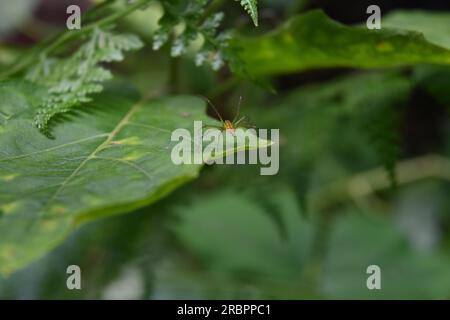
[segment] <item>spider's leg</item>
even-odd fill
[[[240,119],[234,124],[237,129],[237,127],[244,128],[250,128],[257,129],[257,127],[251,123],[249,121],[248,117],[244,116]]]
[[[232,124],[235,126],[236,128],[240,123],[246,119],[246,116],[244,116]]]
[[[242,96],[240,96],[238,105],[236,114],[232,122],[232,123],[236,123],[235,122],[239,116],[241,104],[242,102]]]
[[[212,108],[215,112],[219,118],[221,122],[222,121],[223,123],[223,119],[215,106],[207,97],[199,95],[201,96],[198,97],[200,97],[206,101]]]

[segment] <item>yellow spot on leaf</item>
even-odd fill
[[[50,208],[50,212],[56,214],[62,214],[66,212],[68,210],[64,207],[59,205],[55,205]]]
[[[15,201],[17,202],[13,202],[0,206],[0,209],[5,215],[10,214],[18,208],[19,204],[19,202]]]
[[[92,195],[86,194],[88,195],[83,196],[81,202],[87,204],[91,206],[101,205],[103,202],[102,198],[100,197],[94,196],[96,195]]]
[[[145,155],[145,153],[139,152],[135,151],[137,152],[133,152],[125,156],[120,158],[121,160],[128,161],[133,161],[137,160],[141,158]]]
[[[381,52],[388,52],[393,51],[394,48],[393,47],[391,43],[387,42],[381,42],[376,45],[376,49]]]
[[[16,255],[16,249],[13,247],[15,246],[7,245],[5,246],[4,246],[1,252],[1,256],[6,260],[8,260],[13,259]]]
[[[116,145],[138,145],[142,144],[142,142],[140,138],[135,136],[133,137],[126,138],[121,140],[111,141],[111,144]]]
[[[20,175],[18,174],[8,174],[10,175],[0,176],[1,181],[2,180],[8,182],[14,179],[18,176]]]
[[[294,38],[293,38],[292,34],[288,33],[287,33],[283,35],[283,39],[286,44],[291,44],[295,42]]]
[[[47,220],[41,224],[41,228],[45,231],[50,231],[54,230],[57,226],[58,225],[57,221],[53,220]]]

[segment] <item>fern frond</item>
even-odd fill
[[[250,16],[255,26],[258,26],[258,15],[257,0],[237,0],[235,1],[239,1],[241,5],[244,9]]]
[[[35,117],[35,125],[41,130],[45,132],[51,118],[57,114],[64,113],[81,104],[91,101],[91,95],[103,91],[103,82],[112,78],[110,71],[101,66],[100,63],[121,61],[124,59],[123,52],[134,50],[141,48],[143,44],[139,38],[133,35],[129,35],[115,34],[98,29],[96,29],[92,34],[89,40],[84,44],[70,57],[63,59],[56,59],[43,57],[40,63],[29,71],[26,78],[31,81],[48,87],[48,97],[39,108]]]
[[[403,110],[402,106],[395,101],[392,103],[384,104],[375,106],[366,116],[364,123],[370,143],[376,154],[380,163],[384,166],[392,186],[397,186],[396,165],[401,155],[401,136],[399,131],[401,114]]]

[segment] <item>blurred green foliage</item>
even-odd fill
[[[198,178],[159,201],[129,214],[96,220],[80,228],[52,252],[6,278],[0,278],[0,298],[84,299],[88,298],[191,299],[223,298],[250,299],[266,298],[283,299],[450,299],[450,177],[449,68],[448,13],[400,10],[383,17],[383,31],[373,31],[341,25],[316,10],[290,19],[282,17],[277,30],[266,34],[267,10],[278,18],[282,12],[304,8],[307,4],[267,1],[260,5],[260,27],[257,31],[246,23],[238,28],[242,35],[231,42],[242,49],[235,60],[243,77],[231,77],[227,69],[215,74],[208,67],[195,67],[195,44],[177,63],[177,92],[205,95],[212,98],[226,119],[232,117],[240,95],[244,98],[242,110],[259,128],[280,128],[280,173],[276,176],[260,176],[256,166],[216,166],[203,168]],[[142,91],[164,92],[164,84],[173,80],[168,71],[174,64],[168,53],[143,49],[118,67],[118,72]],[[66,287],[66,267],[71,264],[80,265],[82,272],[82,291],[69,291]],[[382,290],[367,290],[367,266],[380,265]],[[118,27],[138,33],[148,43],[151,39],[144,19],[131,23],[125,21]],[[278,93],[274,94],[259,86],[268,81]],[[337,67],[362,67],[376,70],[341,69],[322,70]],[[223,7],[227,13],[235,14],[235,3]],[[225,26],[232,25],[236,16],[225,18]],[[258,82],[245,80],[245,75]],[[152,6],[147,10],[162,10]]]

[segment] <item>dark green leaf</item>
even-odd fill
[[[363,68],[374,68],[391,67],[424,63],[450,64],[450,51],[447,46],[447,40],[442,42],[433,37],[433,42],[428,41],[421,33],[399,30],[384,29],[380,30],[369,30],[364,27],[353,27],[344,25],[330,19],[322,11],[313,11],[308,13],[295,17],[271,33],[254,38],[241,37],[233,41],[232,45],[245,65],[247,74],[254,76],[261,76],[274,74],[289,73],[316,68],[344,67]]]

